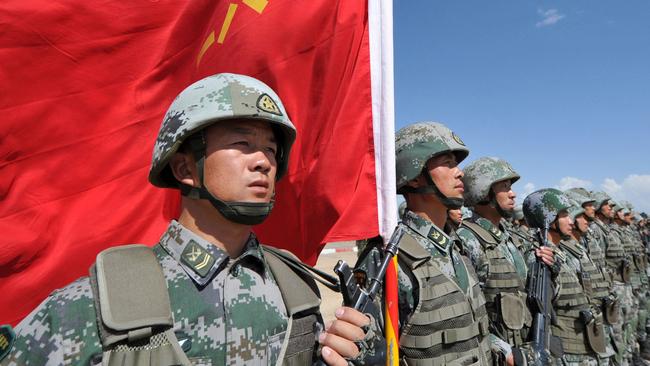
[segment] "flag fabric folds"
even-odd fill
[[[97,253],[107,247],[132,243],[155,244],[171,218],[178,214],[179,192],[154,188],[147,181],[152,146],[165,110],[179,91],[200,78],[220,72],[243,73],[263,80],[278,92],[299,134],[291,156],[288,174],[277,187],[275,209],[266,222],[254,229],[263,242],[290,250],[307,262],[314,264],[324,243],[371,237],[391,230],[394,225],[394,172],[384,172],[393,163],[392,54],[392,30],[385,25],[392,10],[378,0],[356,1],[231,0],[227,1],[104,1],[100,3],[78,1],[10,0],[0,3],[0,60],[0,77],[4,90],[0,105],[4,117],[0,127],[0,227],[3,233],[0,248],[0,323],[15,324],[56,288],[86,274]]]

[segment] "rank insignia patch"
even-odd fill
[[[188,244],[183,251],[181,255],[181,261],[189,267],[201,277],[205,277],[215,263],[215,258],[206,250],[202,247],[194,240],[190,240]]]
[[[8,355],[12,348],[15,338],[15,334],[11,326],[7,325],[2,325],[4,326],[0,326],[0,361]]]

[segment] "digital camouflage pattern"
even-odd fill
[[[594,206],[596,210],[598,210],[606,203],[610,200],[611,200],[611,197],[607,194],[603,192],[597,191],[591,191],[591,196],[594,200]]]
[[[517,181],[520,177],[508,162],[502,159],[491,157],[483,157],[469,164],[463,169],[464,175],[463,180],[465,187],[465,192],[464,196],[466,204],[471,207],[481,203],[486,203],[489,199],[489,192],[493,184],[502,181],[509,180],[513,183]]]
[[[472,267],[464,260],[458,250],[460,244],[454,234],[448,235],[434,224],[412,212],[407,210],[399,225],[404,229],[405,234],[411,237],[431,255],[430,261],[449,279],[462,290],[469,299],[472,295],[471,282],[477,283],[477,277]],[[409,321],[416,310],[422,310],[418,305],[419,283],[414,274],[401,260],[398,269],[398,288],[400,333],[413,326]],[[355,265],[355,273],[363,273],[365,278],[373,277],[372,268],[376,268],[382,259],[382,249],[381,245],[366,248]],[[456,299],[441,297],[433,300],[430,305],[443,305]],[[454,327],[453,322],[450,323],[438,320],[431,320],[432,324],[438,322],[435,329],[439,330],[439,323],[446,324],[450,327],[441,329],[449,329]],[[498,346],[510,349],[507,343],[501,341]],[[382,313],[372,314],[379,319],[383,319]],[[418,348],[419,352],[433,352],[426,349]],[[441,356],[436,353],[429,356],[433,358]],[[381,304],[377,302],[377,309],[381,308]],[[476,365],[482,365],[486,364],[479,361]],[[445,352],[444,348],[436,352]],[[474,310],[480,310],[484,312],[484,308]],[[421,326],[426,326],[426,324],[417,324]],[[376,298],[381,299],[381,295]]]
[[[531,226],[540,229],[547,227],[555,220],[560,212],[569,208],[572,204],[567,197],[559,190],[552,188],[541,189],[532,193],[525,198],[523,205],[523,209],[526,220]]]
[[[225,252],[173,221],[153,250],[162,267],[166,279],[174,321],[174,332],[190,339],[192,347],[185,353],[194,365],[249,365],[272,364],[277,360],[286,331],[288,318],[282,297],[255,236],[251,234],[242,255],[236,259],[229,258]],[[90,365],[102,352],[96,324],[96,314],[89,279],[84,277],[53,293],[45,301],[17,326],[15,345],[9,357],[0,363],[4,365],[66,365],[71,364]],[[314,334],[314,349],[317,344]]]
[[[420,175],[427,161],[438,154],[449,152],[456,154],[458,164],[465,159],[469,153],[468,149],[460,138],[448,128],[442,124],[434,122],[421,122],[410,125],[399,130],[396,134],[395,146],[396,150],[396,171],[397,189],[398,193],[408,182]]]
[[[170,159],[188,137],[194,133],[220,120],[233,119],[255,119],[267,121],[283,134],[278,144],[278,165],[276,178],[280,179],[287,170],[289,151],[296,137],[296,130],[277,94],[268,86],[259,80],[243,75],[224,73],[204,78],[187,87],[174,100],[164,116],[153,151],[152,162],[148,179],[156,186],[164,188],[176,188],[178,184],[167,168]]]
[[[591,197],[590,193],[583,188],[573,188],[565,191],[565,194],[571,199],[576,202],[577,202],[578,206],[583,207],[584,204],[591,202],[595,202],[595,199]]]

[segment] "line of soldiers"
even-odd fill
[[[469,150],[458,136],[447,127],[438,123],[424,122],[410,125],[398,131],[396,137],[396,160],[397,190],[405,199],[400,209],[400,226],[406,232],[399,244],[399,292],[400,350],[403,362],[410,365],[610,365],[650,365],[650,344],[646,335],[648,324],[647,219],[635,214],[630,204],[616,202],[604,193],[577,188],[562,192],[554,188],[541,189],[526,196],[522,207],[516,208],[512,186],[521,176],[503,159],[484,157],[473,161],[462,170],[457,165],[469,155]],[[539,309],[531,295],[531,286],[538,282],[540,274],[531,269],[540,262],[549,269],[550,309],[540,316],[549,320],[544,347],[537,347],[535,316]],[[356,271],[360,279],[373,276],[372,270],[382,256],[382,246],[368,242],[360,251]]]
[[[276,181],[287,171],[288,157],[297,133],[277,93],[257,79],[235,74],[217,74],[195,82],[178,95],[165,114],[154,148],[148,180],[157,187],[181,190],[181,216],[171,222],[154,248],[137,245],[110,248],[99,254],[88,275],[53,293],[15,328],[0,326],[0,365],[312,365],[378,365],[386,363],[381,295],[365,314],[347,306],[337,309],[334,322],[325,328],[320,311],[320,295],[308,267],[289,253],[260,244],[250,227],[265,220],[273,206]],[[646,329],[648,280],[645,245],[649,234],[645,219],[635,221],[631,206],[613,201],[601,191],[541,189],[525,198],[521,215],[517,216],[512,186],[520,177],[504,159],[480,158],[461,170],[458,165],[470,154],[462,139],[441,123],[425,122],[407,126],[396,133],[396,188],[406,201],[399,227],[398,279],[400,364],[413,365],[558,365],[645,364],[650,352]],[[369,240],[353,269],[360,284],[378,277],[386,253],[381,240]],[[547,283],[548,307],[530,289]]]

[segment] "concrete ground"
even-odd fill
[[[345,260],[351,267],[355,264],[358,255],[352,250],[355,246],[355,242],[342,242],[340,243],[330,243],[324,248],[329,250],[324,250],[317,261],[316,268],[336,276],[333,270],[339,259]],[[326,324],[335,318],[334,313],[337,308],[342,305],[342,299],[341,294],[332,291],[318,282],[322,297],[321,312]],[[333,254],[331,249],[338,250]]]

